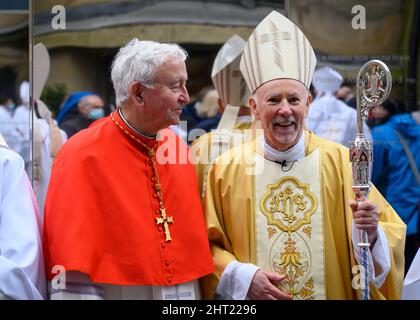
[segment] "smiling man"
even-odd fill
[[[213,271],[213,267],[197,185],[197,177],[192,163],[163,163],[157,151],[163,144],[173,152],[187,153],[187,146],[167,127],[178,123],[183,105],[190,101],[187,89],[186,52],[177,45],[159,43],[134,39],[119,51],[114,60],[111,75],[116,95],[117,110],[101,123],[77,134],[65,144],[55,158],[45,208],[44,243],[48,277],[51,281],[51,299],[200,299],[197,279]],[[64,271],[56,275],[57,265]],[[167,136],[168,140],[163,142],[161,135]]]
[[[357,244],[357,228],[367,230],[370,243],[369,260],[370,285],[373,299],[398,299],[401,293],[403,276],[403,253],[405,225],[376,189],[372,189],[367,201],[355,203],[352,188],[352,175],[348,149],[338,144],[324,140],[305,130],[304,123],[312,98],[308,89],[316,63],[315,54],[304,34],[288,19],[273,10],[256,28],[245,46],[240,67],[252,95],[248,102],[257,120],[261,121],[262,133],[253,141],[228,151],[216,159],[209,172],[204,202],[208,230],[216,272],[204,279],[205,296],[226,299],[355,299],[360,297],[360,259]]]

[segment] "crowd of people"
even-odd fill
[[[356,201],[352,186],[353,176],[348,147],[356,137],[357,114],[354,101],[359,98],[337,71],[329,67],[319,67],[310,42],[296,25],[275,10],[259,23],[247,41],[235,35],[222,46],[214,62],[211,77],[214,87],[206,88],[192,104],[187,87],[186,51],[178,45],[133,39],[119,50],[112,63],[111,78],[115,93],[115,110],[105,116],[104,99],[92,92],[75,92],[67,97],[54,120],[41,100],[35,101],[38,116],[35,122],[33,167],[29,157],[29,97],[27,83],[21,89],[22,106],[16,108],[8,98],[0,100],[0,299],[235,299],[289,300],[294,299],[360,299],[365,288],[354,279],[366,270],[370,299],[401,299],[404,277],[410,269],[410,285],[420,282],[418,250],[420,246],[420,125],[394,97],[373,107],[364,126],[365,137],[374,144],[369,198]],[[363,266],[358,244],[358,230],[366,230],[368,238],[367,265]],[[196,127],[205,133],[191,144],[186,135]],[[189,128],[183,132],[179,120],[187,121]],[[276,47],[285,47],[280,58]],[[35,181],[32,189],[28,175]],[[42,158],[49,159],[42,168]]]

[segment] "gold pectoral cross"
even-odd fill
[[[174,223],[172,215],[171,217],[167,217],[165,208],[162,208],[160,209],[161,213],[161,217],[156,218],[156,225],[163,224],[165,234],[166,238],[165,241],[171,241],[172,239],[171,237],[168,223]]]

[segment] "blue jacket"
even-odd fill
[[[418,207],[420,200],[420,186],[415,178],[402,145],[394,131],[395,128],[402,134],[408,145],[418,169],[420,170],[420,127],[411,116],[410,114],[401,114],[394,116],[385,124],[372,128],[373,146],[373,160],[372,181],[402,219],[407,225],[407,235],[411,235],[419,232],[418,227],[419,212]]]

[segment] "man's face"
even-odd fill
[[[367,120],[368,127],[372,127],[386,123],[388,120],[389,113],[388,110],[381,105],[378,105],[373,107],[370,111],[369,116]]]
[[[264,131],[264,136],[267,143],[274,148],[278,150],[284,151],[290,148],[296,144],[301,136],[304,128],[304,121],[312,98],[303,84],[295,80],[287,79],[277,79],[266,83],[257,89],[254,95],[250,99],[250,105],[254,112],[256,119],[261,120],[262,127]]]
[[[352,95],[352,89],[346,86],[342,86],[342,87],[338,89],[336,93],[336,97],[339,99],[346,99],[351,95]]]
[[[372,118],[381,120],[387,117],[389,113],[388,114],[388,110],[381,105],[377,105],[379,106],[374,106],[371,110],[371,112]]]
[[[171,125],[175,125],[179,123],[182,107],[190,101],[188,92],[186,88],[186,82],[188,78],[185,63],[181,61],[173,60],[169,60],[160,66],[155,74],[154,87],[153,89],[145,88],[143,92],[144,105],[147,116],[157,129],[158,130],[165,128]]]
[[[84,117],[88,118],[89,116],[89,112],[93,109],[95,109],[104,108],[104,104],[102,100],[99,96],[94,95],[90,95],[83,98],[79,103],[79,108],[80,112]]]

